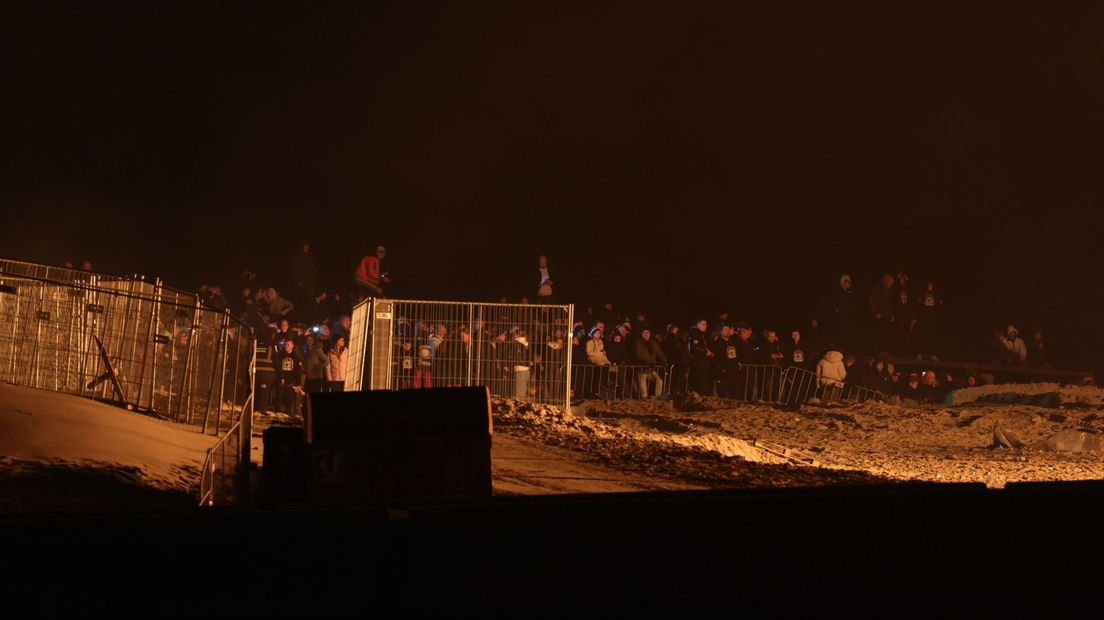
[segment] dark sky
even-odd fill
[[[680,3],[351,3],[343,9],[148,3],[5,3],[0,12],[0,207],[6,225],[2,255],[48,262],[92,260],[102,271],[154,273],[183,288],[211,279],[230,283],[243,267],[283,278],[296,241],[308,235],[335,284],[345,285],[358,257],[383,241],[402,293],[423,298],[516,298],[535,288],[535,255],[548,252],[560,290],[579,302],[608,298],[686,320],[727,307],[754,320],[786,323],[817,311],[842,272],[853,273],[863,293],[886,268],[939,279],[963,333],[1008,323],[1042,323],[1075,364],[1098,363],[1100,340],[1099,209],[1104,118],[1102,10],[1091,3],[759,2]]]

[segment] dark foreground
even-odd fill
[[[497,498],[484,503],[410,506],[407,510],[369,508],[251,513],[201,512],[193,515],[0,520],[6,601],[46,612],[109,609],[146,616],[257,613],[337,613],[351,608],[357,617],[397,605],[410,613],[494,610],[525,616],[567,609],[593,613],[606,608],[620,613],[670,608],[738,610],[767,604],[779,612],[822,603],[860,615],[893,615],[918,608],[952,611],[1024,611],[1027,601],[1040,602],[1052,615],[1095,606],[1104,541],[1095,526],[1104,498],[1103,483],[1017,484],[996,492],[979,485],[922,485],[841,489],[722,491],[579,496]],[[873,599],[898,601],[891,607],[867,607]]]

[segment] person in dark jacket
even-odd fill
[[[304,377],[304,371],[303,366],[295,352],[294,340],[286,339],[283,345],[283,350],[276,359],[276,376],[278,388],[277,396],[278,400],[277,407],[279,411],[293,415],[299,415],[299,396],[302,392]]]
[[[806,368],[809,360],[813,359],[811,356],[812,352],[807,350],[806,342],[802,340],[802,335],[800,330],[795,329],[791,333],[790,337],[783,346],[784,360],[784,365]]]
[[[898,395],[904,400],[908,400],[917,402],[921,402],[924,398],[924,394],[921,388],[919,374],[912,373],[908,376],[907,381],[903,381],[899,384],[898,391]]]
[[[769,329],[763,331],[763,340],[760,345],[758,353],[761,364],[773,366],[782,366],[786,358],[782,345],[775,330]]]
[[[873,322],[873,343],[875,352],[885,352],[890,350],[893,339],[893,291],[895,284],[895,279],[891,274],[885,274],[882,280],[881,285],[873,288],[868,297],[868,306]]]
[[[667,367],[668,361],[663,351],[652,337],[651,330],[646,327],[641,330],[640,338],[635,339],[633,349],[636,364],[644,367],[637,370],[636,377],[639,398],[648,398],[648,386],[649,380],[655,384],[654,398],[663,395],[664,380],[656,369]]]
[[[834,323],[836,337],[841,346],[848,349],[853,347],[858,323],[858,305],[855,298],[851,275],[845,274],[840,277],[839,286],[834,290],[831,301]],[[811,360],[816,359],[816,355],[808,357]]]
[[[739,382],[740,372],[739,348],[733,327],[729,325],[722,325],[718,337],[712,344],[713,358],[715,362],[718,379],[717,392],[718,396],[726,398],[743,398],[742,387]]]
[[[739,367],[737,378],[737,382],[742,393],[739,397],[751,401],[759,400],[760,395],[760,389],[764,381],[764,377],[761,369],[755,367],[758,357],[758,352],[751,339],[753,331],[750,325],[744,322],[739,322],[736,327],[736,336],[737,360]]]
[[[819,318],[814,317],[809,320],[808,325],[802,334],[802,339],[806,346],[805,353],[805,357],[810,365],[815,365],[825,352],[829,350],[821,329]]]
[[[1040,368],[1050,368],[1051,364],[1049,358],[1049,350],[1040,327],[1034,327],[1032,330],[1032,337],[1027,341],[1028,355],[1028,359],[1032,366]]]
[[[311,334],[306,337],[307,351],[303,364],[306,378],[305,391],[310,394],[323,392],[326,385],[326,375],[329,362],[328,355],[321,340]]]
[[[916,345],[916,352],[918,359],[930,359],[938,362],[937,352],[940,317],[941,319],[943,299],[932,280],[928,280],[924,291],[916,298],[915,315],[916,321],[914,333]]]
[[[897,273],[892,299],[894,322],[894,350],[898,355],[909,357],[915,354],[913,339],[913,334],[916,322],[914,310],[915,302],[909,276],[904,271]]]
[[[295,285],[296,303],[304,303],[314,298],[317,285],[317,268],[314,256],[311,252],[310,242],[304,240],[299,249],[293,256],[291,261],[292,281]]]
[[[684,339],[685,337],[678,325],[672,324],[667,327],[667,336],[663,343],[663,350],[672,370],[671,384],[670,391],[673,395],[685,393],[687,384],[687,375],[690,360],[688,347]]]
[[[689,369],[689,389],[694,391],[703,396],[712,396],[712,377],[714,358],[714,354],[711,349],[708,337],[708,321],[700,319],[690,333],[688,348],[690,358]]]

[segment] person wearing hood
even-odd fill
[[[823,400],[835,400],[827,396],[837,394],[842,388],[847,377],[847,372],[844,362],[844,356],[842,352],[835,350],[829,350],[817,364],[816,373],[819,387],[823,389],[826,396]]]
[[[895,280],[891,274],[884,274],[880,285],[872,288],[868,297],[868,305],[874,325],[874,344],[875,352],[884,352],[890,349],[893,338],[893,312],[894,308],[893,299]]]
[[[1021,365],[1026,364],[1028,357],[1028,353],[1025,342],[1020,338],[1018,330],[1012,325],[1007,327],[1006,336],[1003,341],[1004,345],[1012,353],[1012,363],[1015,365]]]
[[[933,361],[938,361],[937,353],[939,326],[942,310],[943,299],[933,280],[928,280],[924,290],[916,300],[915,312],[916,324],[914,332],[918,359],[929,359]]]
[[[837,339],[847,348],[854,347],[854,338],[858,316],[857,311],[858,306],[855,300],[853,285],[851,275],[843,274],[839,280],[839,286],[834,290],[831,301]]]

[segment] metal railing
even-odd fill
[[[254,347],[249,366],[250,391],[238,420],[216,444],[208,450],[201,473],[200,488],[200,506],[226,505],[247,502],[250,498],[249,471],[251,460],[254,399],[257,392],[255,379],[257,362],[256,347]]]
[[[730,376],[725,376],[714,382],[716,392],[718,396],[749,402],[774,403],[780,403],[784,371],[782,367],[774,365],[743,365]]]
[[[218,435],[229,430],[245,409],[251,392],[250,360],[254,350],[251,330],[226,314],[204,307],[197,298],[163,286],[159,280],[149,281],[0,259],[0,381],[114,402],[176,422],[199,426],[204,433]]]
[[[666,397],[670,392],[671,367],[665,366],[632,365],[600,366],[589,364],[578,364],[571,367],[571,386],[572,394],[575,399],[620,400],[654,397]]]
[[[494,397],[513,398],[566,407],[569,400],[569,373],[572,351],[570,336],[572,323],[573,306],[561,306],[377,299],[367,299],[354,309],[349,345],[350,355],[346,389],[401,389],[485,385]]]
[[[240,419],[219,440],[208,452],[202,469],[200,485],[200,506],[228,505],[241,501],[246,487],[241,482],[246,465],[243,461],[243,443],[249,443]],[[247,452],[244,458],[248,458]]]
[[[780,404],[793,405],[815,400],[822,403],[845,402],[887,401],[888,397],[882,392],[863,386],[826,380],[822,381],[815,372],[796,367],[790,367],[786,371],[782,381],[779,400]]]

